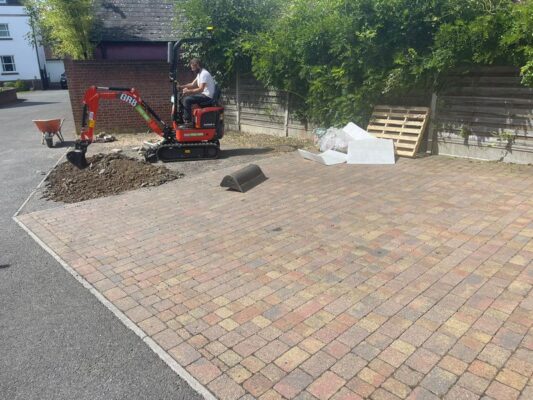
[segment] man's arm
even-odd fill
[[[179,89],[192,89],[196,87],[197,87],[197,78],[195,78],[192,82],[187,84],[178,86]]]
[[[201,83],[198,87],[194,88],[184,88],[183,93],[189,95],[201,93],[203,92],[207,84],[207,83],[203,82],[205,83]]]

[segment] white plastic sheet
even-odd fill
[[[332,150],[328,150],[323,153],[319,154],[312,153],[304,150],[299,149],[298,151],[301,156],[306,159],[317,162],[324,165],[333,165],[338,164],[345,163],[347,159],[347,154],[339,152]]]

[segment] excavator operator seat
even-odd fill
[[[214,107],[218,106],[218,103],[221,95],[221,91],[218,85],[215,85],[215,89],[213,97],[211,100],[203,103],[201,103],[200,107],[203,108],[210,107]]]

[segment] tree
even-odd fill
[[[69,56],[75,59],[80,59],[84,60],[92,58],[95,45],[96,31],[94,4],[95,0],[24,0],[24,4],[37,31],[37,35],[43,43],[50,46],[55,54],[62,56]]]
[[[438,90],[445,76],[454,70],[483,65],[503,64],[521,66],[524,84],[533,84],[533,0],[289,0],[283,3],[276,0],[185,0],[177,2],[181,17],[185,20],[184,32],[190,34],[211,24],[216,26],[214,46],[207,48],[206,58],[214,60],[211,65],[231,73],[237,64],[241,70],[249,70],[267,86],[290,92],[300,101],[296,113],[310,121],[326,125],[341,125],[348,121],[365,124],[373,105],[385,96],[398,95],[414,87]]]
[[[268,26],[277,16],[281,8],[282,0],[176,0],[176,8],[180,24],[178,28],[183,37],[200,37],[205,36],[207,26],[213,26],[212,41],[206,46],[194,46],[189,51],[190,55],[200,56],[213,72],[217,72],[218,83],[224,83],[234,75],[235,69],[250,70],[250,58],[244,49],[250,36],[266,30]]]
[[[259,79],[268,84],[297,94],[303,101],[300,113],[311,121],[328,125],[341,125],[350,120],[363,124],[373,105],[381,96],[423,83],[428,77],[420,63],[431,51],[434,36],[440,25],[456,12],[455,2],[437,0],[294,0],[281,19],[274,24],[271,30],[258,35],[250,49],[252,55],[254,72]]]
[[[521,66],[522,82],[526,85],[533,86],[533,0],[528,0],[520,2],[501,0],[485,0],[477,3],[476,14],[468,19],[456,19],[449,23],[443,24],[435,35],[432,55],[426,59],[426,67],[438,73],[445,73],[451,70],[461,68],[468,68],[473,65],[483,65],[504,64]]]
[[[399,94],[417,86],[433,90],[439,87],[441,79],[454,69],[481,65],[504,64],[522,66],[523,83],[533,82],[533,10],[533,0],[517,2],[510,0],[293,0],[279,20],[275,21],[270,29],[257,35],[248,46],[255,75],[266,84],[297,94],[302,100],[299,112],[309,120],[326,125],[341,125],[350,120],[364,124],[373,105],[387,95]]]
[[[528,86],[533,87],[533,0],[526,0],[522,6],[514,8],[512,16],[513,24],[502,39],[502,44],[513,46],[522,52],[523,58],[525,62],[521,69],[523,79],[522,82]]]

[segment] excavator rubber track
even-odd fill
[[[145,155],[146,160],[150,162],[162,161],[163,162],[169,162],[189,160],[216,159],[218,157],[220,148],[219,141],[216,142],[184,143],[172,143],[162,144],[157,147],[158,148],[150,149]]]

